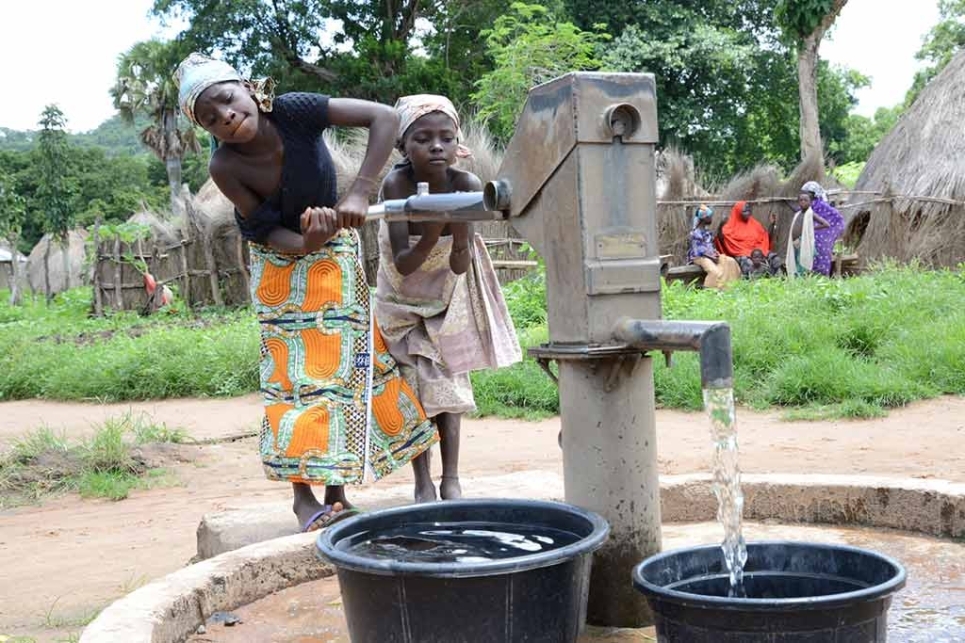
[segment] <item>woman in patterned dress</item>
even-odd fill
[[[265,406],[259,449],[267,477],[292,482],[295,514],[306,532],[331,524],[353,512],[343,487],[387,475],[430,447],[438,437],[415,396],[401,376],[375,325],[355,228],[363,225],[376,176],[391,152],[398,120],[392,109],[376,103],[305,93],[288,93],[273,100],[269,85],[247,81],[228,64],[193,53],[177,69],[180,108],[188,119],[208,131],[219,145],[208,166],[212,179],[231,202],[243,237],[250,242],[252,298],[262,335],[261,385]],[[321,135],[331,125],[369,128],[368,146],[359,174],[341,201],[337,200],[335,168]],[[326,485],[324,502],[318,502],[311,485]]]

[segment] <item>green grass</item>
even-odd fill
[[[189,439],[185,431],[154,424],[144,415],[128,414],[106,420],[89,438],[72,443],[63,436],[43,426],[14,442],[10,450],[0,457],[0,509],[33,502],[52,494],[75,491],[84,498],[126,499],[132,489],[144,489],[177,484],[176,478],[166,469],[148,469],[131,454],[133,446],[167,442],[183,442]]]
[[[146,318],[133,313],[122,313],[99,319],[89,318],[90,303],[88,290],[74,290],[59,296],[49,308],[41,302],[31,302],[21,308],[0,304],[0,400],[35,398],[104,401],[139,400],[194,396],[233,396],[257,389],[259,344],[256,320],[248,310],[206,311],[195,317],[184,313],[155,315]]]
[[[685,288],[679,282],[665,286],[662,295],[665,319],[725,320],[731,323],[735,358],[735,393],[740,403],[759,409],[779,407],[791,418],[872,417],[911,401],[946,394],[965,394],[965,279],[960,271],[926,271],[911,267],[884,266],[860,277],[842,280],[817,279],[742,281],[726,292]],[[182,313],[145,318],[123,313],[103,319],[89,319],[89,296],[86,291],[70,291],[48,308],[42,303],[16,308],[0,304],[0,399],[39,397],[66,400],[130,400],[193,396],[229,396],[258,390],[258,326],[249,310],[203,312],[194,317]],[[556,385],[529,357],[512,368],[472,374],[479,415],[536,418],[557,414],[559,406]],[[545,279],[537,272],[506,287],[506,298],[525,349],[546,341]],[[699,410],[702,403],[696,354],[677,353],[669,370],[660,358],[655,360],[656,399],[662,407]],[[36,439],[57,441],[55,434]],[[171,432],[165,426],[151,431]]]
[[[759,409],[780,408],[787,419],[869,418],[884,415],[887,409],[944,394],[965,394],[965,305],[965,278],[960,271],[926,271],[911,267],[884,266],[860,277],[843,280],[817,279],[744,281],[725,292],[684,288],[679,282],[665,286],[662,294],[665,319],[724,320],[731,324],[735,362],[735,394],[739,402]],[[481,414],[536,416],[558,412],[558,404],[548,378],[529,360],[520,365],[495,373],[473,374]],[[660,355],[655,360],[656,400],[661,407],[698,411],[703,407],[697,354],[677,352],[669,369]],[[517,323],[532,319],[541,284],[537,281],[525,298],[506,296]],[[527,347],[546,340],[546,330],[538,321],[520,336]]]
[[[672,285],[663,292],[667,318],[724,319],[732,325],[735,363],[735,393],[740,401],[755,407],[802,407],[817,417],[867,417],[880,414],[883,409],[943,394],[965,394],[965,309],[958,302],[965,300],[965,280],[960,272],[888,267],[850,280],[807,279],[742,282],[728,292],[686,290]],[[667,406],[699,409],[698,364],[694,355],[680,355],[674,369],[656,368],[658,399]]]
[[[81,474],[77,483],[77,491],[83,498],[103,498],[116,501],[127,498],[130,491],[139,485],[139,478],[131,472],[122,470],[97,471],[88,469]]]
[[[558,395],[556,385],[532,358],[527,355],[521,363],[505,369],[474,372],[471,377],[477,406],[477,415],[494,415],[506,418],[519,418],[531,420],[540,419],[558,414],[559,410]],[[547,341],[548,335],[545,326],[538,326],[520,331],[520,340],[524,347],[537,345]]]

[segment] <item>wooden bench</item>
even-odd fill
[[[692,264],[687,264],[679,266],[673,266],[669,264],[661,264],[661,272],[668,283],[674,281],[682,281],[686,286],[696,282],[699,287],[706,272],[699,266]],[[839,278],[860,274],[859,254],[842,254],[833,255],[831,276]]]
[[[686,264],[679,266],[669,267],[664,275],[665,279],[668,283],[674,281],[682,281],[686,286],[698,281],[698,286],[702,284],[702,281],[705,275],[705,271],[700,266],[693,264]]]
[[[832,260],[832,277],[838,277],[853,276],[860,273],[859,255],[855,253],[850,254],[834,254]]]

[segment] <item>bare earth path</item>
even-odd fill
[[[195,552],[195,530],[203,514],[242,502],[259,503],[290,500],[289,487],[262,478],[253,437],[238,441],[187,447],[185,462],[173,467],[182,486],[135,492],[122,502],[80,500],[76,495],[50,499],[40,506],[0,511],[0,636],[29,636],[39,641],[69,641],[100,608],[143,583],[184,566]],[[780,422],[778,415],[739,410],[741,469],[751,473],[846,473],[925,477],[965,481],[965,398],[942,398],[895,411],[885,418],[855,422]],[[217,439],[255,431],[261,409],[256,395],[227,400],[179,400],[113,405],[63,404],[36,400],[0,403],[0,451],[29,430],[45,425],[76,437],[90,432],[95,424],[130,411],[147,413],[154,422],[184,428],[195,439]],[[556,442],[558,418],[535,423],[486,419],[464,423],[463,474],[467,478],[526,470],[561,471],[561,458]],[[662,473],[673,474],[707,471],[710,456],[706,423],[700,414],[658,411],[658,436]],[[379,486],[412,484],[408,470],[381,482]],[[468,480],[464,487],[468,496],[487,495]],[[364,501],[364,488],[350,496]]]

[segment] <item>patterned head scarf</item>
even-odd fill
[[[466,158],[472,156],[471,149],[461,144],[463,137],[458,113],[450,100],[443,96],[427,94],[421,94],[402,97],[395,103],[395,108],[400,117],[400,122],[397,139],[397,146],[401,151],[404,146],[404,137],[409,128],[421,117],[433,112],[441,112],[450,118],[455,123],[457,140],[460,143],[457,148],[456,154],[458,158]]]
[[[195,104],[202,93],[211,86],[226,82],[248,83],[239,72],[226,63],[196,52],[191,54],[179,64],[175,74],[179,87],[179,104],[182,112],[194,125],[199,125],[194,112]],[[274,93],[274,83],[272,79],[267,78],[250,82],[256,103],[262,112],[271,112]]]
[[[802,186],[801,191],[812,193],[818,200],[827,201],[827,194],[823,187],[818,183],[814,181],[809,181]]]
[[[701,221],[709,220],[713,218],[714,210],[705,204],[701,204],[695,211],[692,225],[692,229],[695,229]]]

